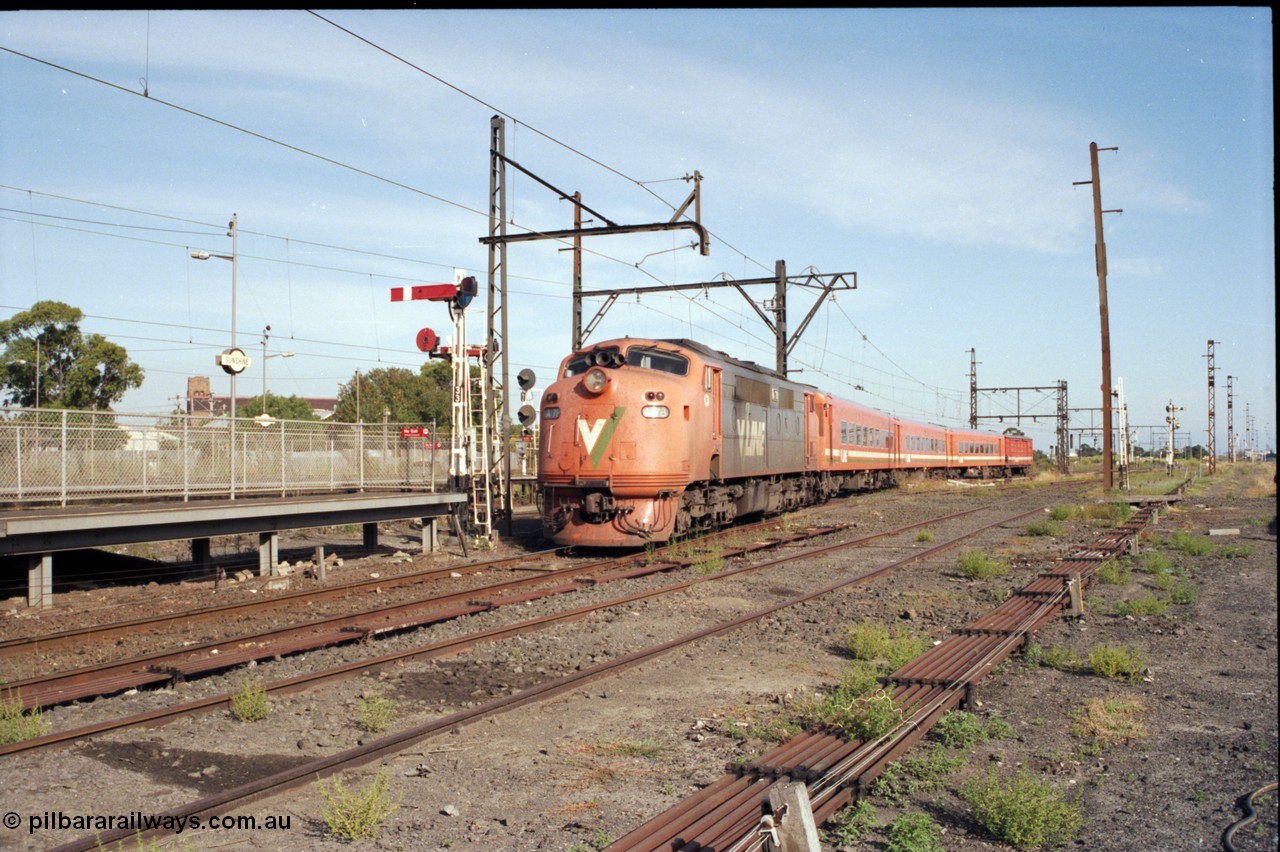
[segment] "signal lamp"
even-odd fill
[[[463,278],[457,286],[457,292],[453,299],[453,303],[459,310],[463,310],[468,307],[478,292],[478,284],[476,278],[472,276],[468,276]]]

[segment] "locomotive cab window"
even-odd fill
[[[688,374],[689,360],[683,356],[675,353],[639,346],[630,348],[627,352],[626,361],[628,366],[636,367],[664,372],[679,376]]]

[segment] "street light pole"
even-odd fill
[[[262,342],[263,353],[262,370],[262,396],[261,413],[264,418],[267,416],[267,383],[266,379],[267,365],[267,344],[271,325],[266,325],[263,331]]]
[[[212,257],[229,260],[232,266],[231,306],[231,346],[229,352],[236,352],[236,329],[237,259],[238,217],[234,212],[229,224],[228,236],[232,238],[232,248],[230,256],[193,249],[189,251],[190,258],[201,260],[207,260]],[[217,360],[230,375],[230,426],[229,430],[230,444],[229,469],[230,473],[229,494],[231,500],[235,500],[236,448],[236,402],[237,392],[236,381],[237,375],[248,363],[229,365],[222,360],[226,353]]]
[[[267,344],[271,327],[272,326],[268,325],[263,329],[262,345],[263,349],[262,364],[262,394],[261,415],[264,420],[269,417],[267,410],[267,362],[269,358],[280,357],[284,358],[293,357],[295,353],[291,352],[277,353],[270,355],[267,354]]]

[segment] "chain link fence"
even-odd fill
[[[393,488],[445,489],[449,475],[449,435],[432,433],[420,424],[350,423],[245,419],[205,415],[138,415],[54,409],[33,410],[0,407],[0,503],[69,503],[73,501],[110,498],[225,496]]]

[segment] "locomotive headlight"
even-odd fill
[[[661,405],[647,405],[642,408],[642,416],[651,419],[665,419],[669,417],[669,410],[667,406]]]
[[[585,375],[583,379],[583,385],[586,390],[593,394],[598,394],[603,391],[608,382],[608,377],[604,370],[597,367],[589,370]]]

